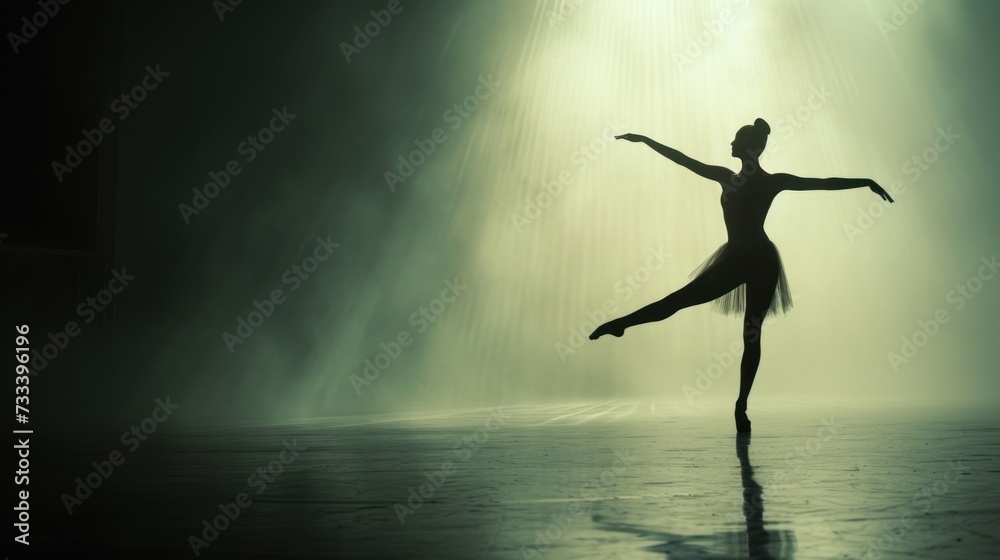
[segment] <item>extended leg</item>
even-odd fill
[[[724,295],[741,284],[742,280],[727,267],[717,266],[694,279],[685,286],[662,299],[646,306],[630,314],[601,325],[590,335],[590,339],[596,339],[605,334],[611,334],[619,338],[627,327],[664,320],[684,308],[708,302]]]

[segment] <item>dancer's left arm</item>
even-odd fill
[[[810,190],[841,190],[868,187],[883,199],[891,203],[895,200],[879,185],[874,180],[865,178],[804,178],[784,173],[773,174],[773,178],[777,183],[778,191],[787,190],[805,191]]]

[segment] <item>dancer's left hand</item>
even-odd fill
[[[870,188],[873,192],[880,196],[884,200],[893,203],[894,201],[890,195],[879,185],[873,181]]]

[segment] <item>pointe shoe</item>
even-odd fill
[[[751,422],[747,416],[745,411],[741,411],[737,410],[734,414],[735,418],[736,426],[738,433],[751,433]]]
[[[590,340],[596,340],[601,336],[608,334],[617,337],[623,336],[625,329],[616,326],[614,321],[610,321],[600,326],[591,333],[589,337]]]

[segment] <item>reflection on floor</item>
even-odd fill
[[[213,427],[182,434],[155,434],[68,515],[60,497],[94,470],[90,463],[107,457],[108,447],[77,442],[78,454],[45,470],[45,497],[39,500],[37,549],[101,550],[105,557],[192,557],[219,558],[394,558],[551,559],[916,558],[988,558],[1000,554],[1000,421],[943,416],[914,423],[906,413],[876,415],[850,408],[813,405],[752,406],[753,437],[737,437],[728,411],[672,409],[661,404],[613,401],[542,406],[516,406],[469,411],[330,418],[311,421]]]

